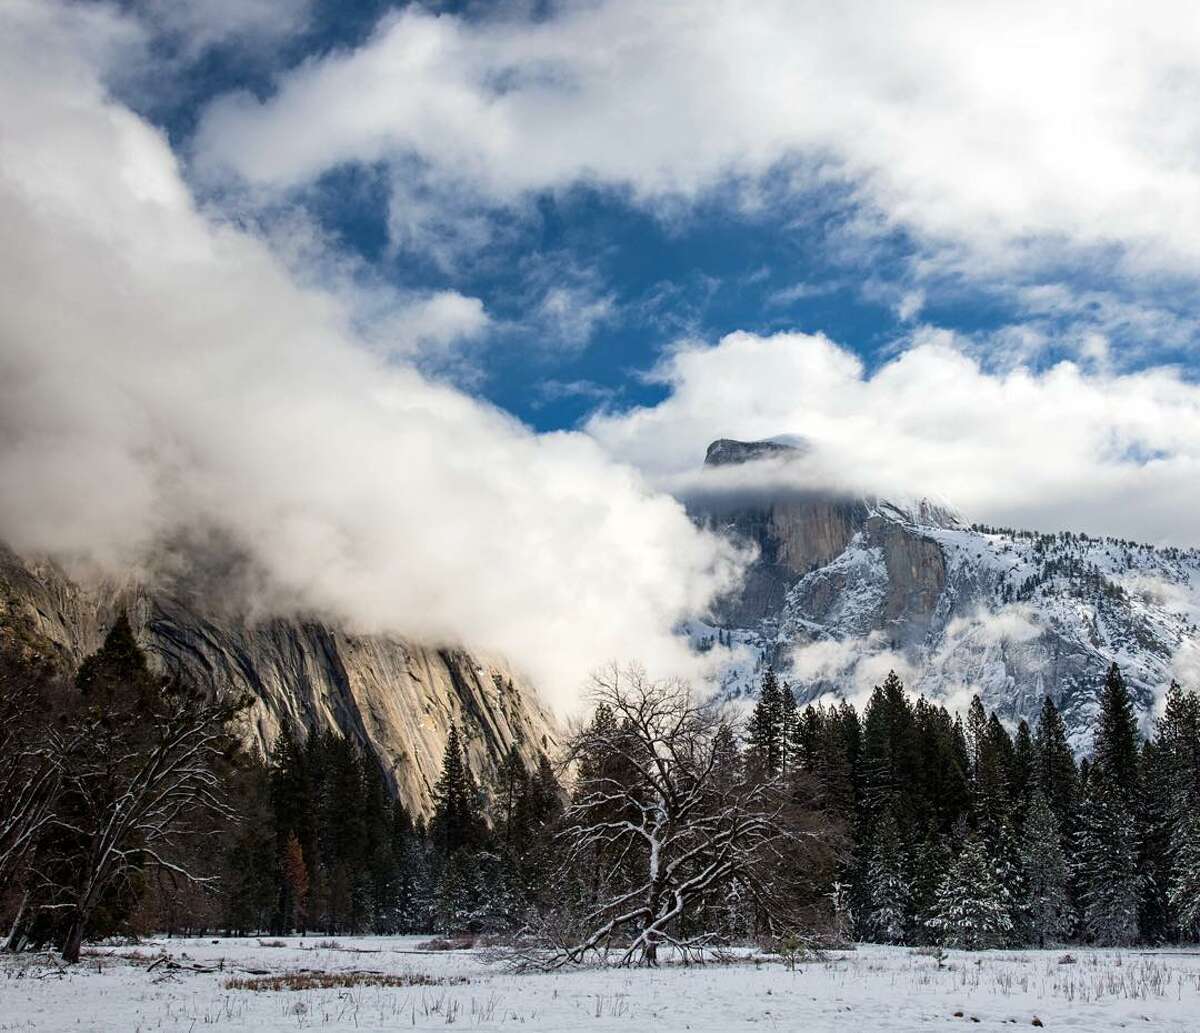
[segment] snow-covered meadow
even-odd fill
[[[1007,1029],[1017,1025],[1100,1033],[1120,1029],[1200,1031],[1200,953],[1075,950],[1064,964],[1064,951],[949,952],[943,961],[902,948],[865,946],[789,969],[776,959],[643,970],[598,969],[517,975],[474,951],[424,952],[413,938],[342,938],[335,942],[291,938],[281,941],[211,939],[147,941],[136,947],[96,947],[78,967],[66,969],[35,955],[0,962],[0,1031],[53,1031],[248,1030],[252,1031],[440,1029],[450,1025],[481,1029],[666,1031],[803,1030],[808,1033],[928,1030],[938,1028]],[[256,990],[235,985],[290,973],[301,985],[316,982],[315,972],[337,986]]]

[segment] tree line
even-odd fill
[[[831,891],[844,925],[860,940],[975,948],[1077,942],[1112,946],[1194,940],[1200,932],[1200,697],[1171,684],[1151,738],[1140,736],[1133,701],[1116,664],[1107,672],[1093,722],[1093,755],[1077,764],[1060,711],[1047,696],[1033,728],[1022,720],[1012,732],[975,697],[963,719],[921,697],[912,699],[894,672],[874,690],[861,716],[850,704],[797,706],[789,688],[767,671],[751,721],[747,753],[766,768],[803,772],[818,779],[827,806],[849,829],[852,843]]]
[[[1095,719],[1093,756],[1077,764],[1061,715],[1048,697],[1035,724],[1010,729],[976,697],[963,717],[908,692],[893,673],[875,689],[861,714],[849,703],[802,705],[769,668],[747,720],[674,681],[655,681],[637,668],[603,671],[592,684],[592,714],[568,735],[563,754],[528,769],[515,743],[482,786],[468,768],[463,729],[451,726],[428,822],[396,800],[374,755],[336,733],[281,734],[265,759],[245,751],[235,730],[248,700],[217,698],[153,673],[123,617],[70,681],[35,660],[0,665],[0,907],[9,949],[51,944],[75,961],[86,938],[145,933],[303,934],[410,933],[503,937],[528,952],[528,963],[550,968],[594,956],[653,965],[664,947],[686,958],[735,942],[875,941],[975,948],[1074,942],[1113,945],[1186,941],[1200,934],[1200,698],[1172,684],[1151,738],[1140,737],[1130,695],[1115,664],[1105,679]]]

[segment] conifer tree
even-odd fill
[[[1137,940],[1139,905],[1142,887],[1134,817],[1121,790],[1110,782],[1106,769],[1098,768],[1089,778],[1081,815],[1076,856],[1077,874],[1084,930],[1094,943],[1103,946],[1125,946]]]
[[[1141,937],[1148,942],[1162,942],[1177,932],[1170,896],[1173,857],[1172,782],[1169,759],[1159,740],[1142,742],[1139,763],[1139,791],[1135,814],[1139,855],[1139,868],[1143,877],[1138,923]]]
[[[549,757],[543,754],[539,757],[538,767],[530,784],[531,814],[530,822],[533,828],[542,834],[555,825],[562,813],[564,804],[563,791]],[[734,747],[736,752],[736,741]]]
[[[779,708],[780,770],[789,773],[799,765],[802,755],[809,746],[806,734],[810,729],[802,725],[798,708],[794,694],[789,684],[785,682],[780,687],[779,692],[780,704]]]
[[[444,753],[442,771],[434,790],[435,810],[431,826],[432,838],[443,856],[448,857],[461,848],[469,848],[478,844],[481,839],[484,826],[478,803],[476,787],[466,766],[460,736],[456,725],[452,723]]]
[[[993,848],[1000,829],[1008,819],[1011,802],[1009,780],[1013,744],[994,713],[988,718],[979,718],[978,727],[970,732],[975,742],[973,793],[975,814]],[[972,702],[972,719],[968,723],[969,727],[975,719],[974,714],[980,697],[976,696]],[[983,714],[981,704],[978,713]]]
[[[1064,837],[1072,833],[1079,788],[1079,774],[1072,750],[1068,744],[1065,725],[1060,713],[1048,695],[1043,701],[1034,735],[1034,782],[1045,798]]]
[[[1166,694],[1164,713],[1157,723],[1156,740],[1164,760],[1171,795],[1181,810],[1190,810],[1193,801],[1200,801],[1200,697],[1194,692],[1184,692],[1177,683],[1172,682]]]
[[[972,775],[977,778],[979,767],[986,753],[988,741],[988,717],[980,697],[976,694],[972,698],[968,708],[965,726],[966,737],[971,763]]]
[[[814,773],[819,765],[821,733],[826,723],[826,716],[822,707],[808,704],[798,715],[795,721],[791,747],[792,763],[796,768]]]
[[[499,767],[493,794],[493,816],[500,839],[509,850],[520,852],[525,846],[526,832],[525,825],[528,819],[529,774],[521,757],[518,743],[513,741]]]
[[[1117,663],[1110,666],[1099,701],[1100,705],[1094,740],[1093,765],[1104,770],[1109,789],[1116,791],[1127,802],[1132,804],[1136,797],[1138,778],[1138,730],[1132,701]]]
[[[955,721],[944,707],[935,707],[920,699],[916,708],[921,747],[921,782],[913,789],[923,798],[921,804],[927,836],[942,837],[950,833],[959,819],[971,807],[971,789],[969,781],[969,763],[961,733],[961,724]],[[945,869],[938,873],[939,882]]]
[[[887,811],[878,823],[875,830],[875,840],[866,875],[870,896],[869,910],[866,917],[866,930],[873,941],[886,943],[904,943],[909,921],[911,894],[906,859],[895,818]]]
[[[1200,936],[1200,811],[1194,811],[1182,819],[1176,829],[1174,841],[1174,854],[1170,878],[1169,901],[1174,910],[1178,926],[1190,940]]]
[[[1144,809],[1155,811],[1160,825],[1150,833],[1150,843],[1143,845],[1152,852],[1158,847],[1151,870],[1169,889],[1169,902],[1179,929],[1187,932],[1190,927],[1185,917],[1190,862],[1181,855],[1193,847],[1194,816],[1200,809],[1200,697],[1194,692],[1185,692],[1173,681],[1166,695],[1164,713],[1157,725],[1154,749],[1150,756],[1154,761],[1155,771],[1143,781],[1149,798]]]
[[[1001,901],[1010,919],[1009,933],[1004,939],[1004,943],[1025,942],[1028,938],[1028,896],[1021,853],[1021,843],[1010,819],[1007,815],[993,831],[990,837],[984,837],[984,842],[999,888]]]
[[[473,854],[465,850],[456,850],[449,857],[443,869],[436,888],[435,903],[436,922],[439,931],[447,935],[467,931],[476,906],[476,873]]]
[[[949,869],[939,891],[933,915],[927,923],[944,945],[967,950],[980,950],[1002,945],[1012,932],[1012,922],[1001,887],[981,839],[972,833],[966,840],[959,855]]]
[[[238,799],[239,825],[229,834],[221,885],[221,922],[230,935],[246,935],[268,929],[277,900],[277,854],[270,802],[268,768],[261,763],[249,763],[238,775]]]
[[[764,673],[758,698],[747,727],[747,761],[751,770],[757,772],[762,779],[770,777],[782,770],[786,743],[783,724],[784,716],[783,692],[773,668],[768,667]]]
[[[283,858],[283,878],[287,889],[286,928],[296,928],[302,935],[306,932],[309,885],[308,873],[298,836],[292,831],[286,841]]]
[[[913,938],[928,943],[936,939],[927,921],[935,914],[938,896],[943,880],[953,861],[945,836],[929,832],[914,852],[911,899],[911,912],[914,917],[913,928]]]
[[[1013,742],[1013,753],[1010,774],[1010,790],[1019,826],[1023,825],[1035,779],[1035,758],[1032,734],[1026,720],[1020,720]]]
[[[867,813],[875,814],[885,807],[898,806],[897,820],[903,836],[906,832],[911,817],[908,805],[908,789],[917,781],[920,764],[919,747],[915,733],[913,707],[898,676],[892,670],[881,685],[875,688],[864,714],[859,762],[861,774],[861,801]]]
[[[1069,934],[1074,923],[1068,891],[1070,870],[1057,821],[1043,793],[1036,789],[1031,797],[1024,825],[1022,849],[1025,900],[1023,909],[1031,942],[1040,948]]]

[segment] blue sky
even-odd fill
[[[1097,8],[1090,0],[864,3],[595,0],[379,7],[298,0],[6,0],[0,14],[0,484],[0,542],[92,573],[145,571],[182,547],[243,573],[230,592],[253,613],[323,613],[354,627],[495,651],[569,696],[595,666],[620,655],[686,673],[695,662],[673,631],[736,585],[745,556],[691,522],[681,502],[693,489],[743,491],[736,474],[698,471],[712,439],[799,435],[811,446],[786,472],[787,486],[901,500],[931,495],[982,522],[1200,546],[1200,387],[1195,380],[1200,247],[1200,23],[1192,5],[1172,0]]]
[[[489,239],[458,246],[448,261],[427,240],[405,247],[389,226],[394,181],[423,156],[399,148],[389,155],[335,160],[261,202],[236,204],[238,219],[265,219],[285,208],[301,208],[339,255],[356,259],[356,278],[406,291],[451,290],[482,301],[490,327],[449,363],[443,355],[422,357],[424,368],[498,404],[540,431],[580,425],[594,409],[656,404],[666,389],[645,375],[681,338],[714,342],[731,331],[823,333],[863,358],[869,371],[902,351],[917,326],[937,326],[974,341],[983,362],[1001,367],[1020,361],[1037,370],[1077,354],[1079,337],[1093,330],[1105,336],[1108,360],[1127,370],[1165,362],[1193,368],[1195,277],[1160,268],[1131,280],[1122,266],[1123,242],[1079,245],[1050,229],[1034,267],[1001,270],[958,263],[939,271],[938,250],[957,245],[914,238],[903,222],[866,205],[853,175],[805,175],[811,153],[785,148],[755,176],[719,174],[677,196],[637,197],[637,184],[583,172],[573,181],[531,186],[497,200],[483,192],[470,200],[470,218]],[[194,159],[197,127],[214,101],[242,90],[268,106],[300,69],[329,60],[353,60],[405,5],[297,3],[291,30],[207,36],[182,30],[155,5],[128,5],[152,31],[150,71],[111,82],[118,95],[166,133],[185,162]],[[410,9],[485,32],[499,19],[507,28],[552,23],[573,5],[495,5],[445,4]],[[197,197],[219,205],[229,200],[229,181],[198,175],[185,163]],[[444,203],[435,171],[410,176],[434,206]],[[1056,292],[1052,304],[1032,306],[1023,292],[1033,287]],[[1035,347],[1013,348],[1012,340],[1031,331],[1041,336]]]

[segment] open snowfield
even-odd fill
[[[160,940],[133,947],[94,949],[78,967],[65,971],[29,956],[0,962],[0,1031],[54,1031],[249,1030],[253,1031],[441,1029],[449,1025],[478,1029],[659,1031],[802,1030],[808,1033],[956,1029],[998,1030],[1033,1025],[1092,1033],[1121,1029],[1200,1031],[1200,954],[1075,950],[1075,964],[1059,964],[1064,951],[950,954],[941,969],[935,959],[905,949],[868,946],[790,971],[777,962],[646,970],[593,970],[517,976],[471,952],[420,953],[413,938],[342,938],[336,949],[289,937],[283,946],[260,946],[257,940]],[[378,985],[320,989],[240,989],[228,982],[302,970],[339,974],[370,972]],[[432,979],[432,985],[380,986],[379,976]],[[166,951],[176,963],[221,968],[207,973],[155,963]]]

